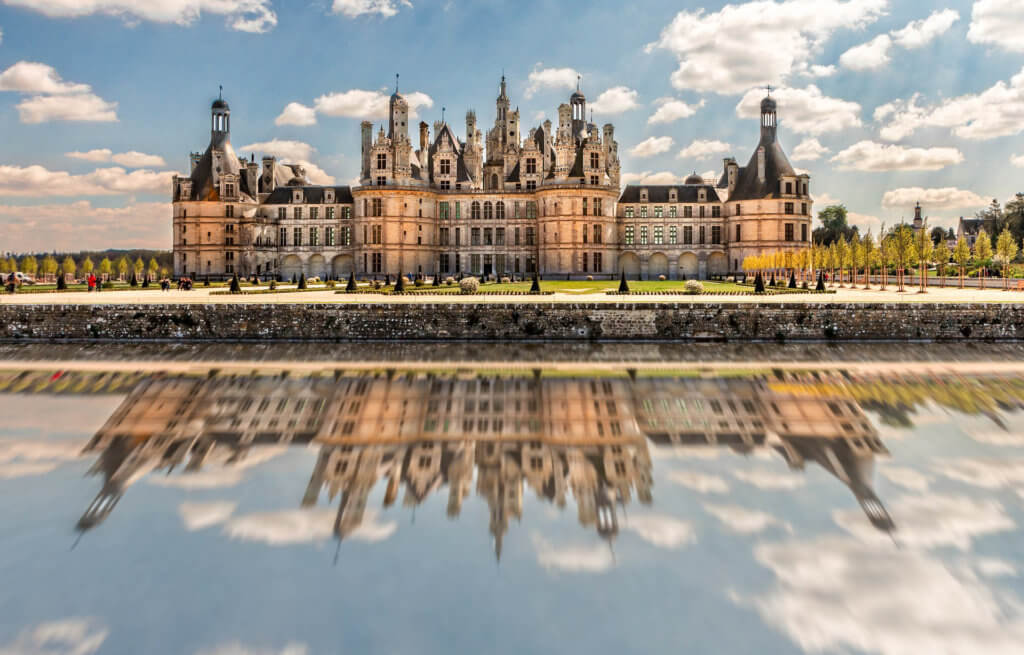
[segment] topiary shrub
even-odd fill
[[[327,280],[325,287],[329,289],[334,289],[336,286],[336,282],[333,280]]]
[[[129,283],[132,288],[135,288],[139,286],[139,283],[136,275],[134,270],[130,279],[130,283]]]
[[[393,290],[394,293],[405,293],[405,286],[408,280],[405,276],[396,276],[396,283]]]
[[[277,286],[277,281],[273,279],[269,282],[269,289],[272,291],[276,290]]]
[[[765,293],[765,286],[763,278],[759,272],[755,277],[754,284],[756,294],[761,294]]]
[[[351,293],[355,292],[357,289],[356,280],[355,282],[354,272],[350,272],[350,276],[348,282],[346,286],[346,292]]]
[[[148,274],[144,275],[141,287],[145,289],[150,287],[150,283]],[[96,285],[98,286],[98,287],[103,285],[100,284]]]
[[[789,289],[796,289],[797,285],[796,281],[795,274],[791,274],[791,275],[788,286]]]
[[[307,289],[307,282],[304,272],[300,277],[298,283],[298,289],[303,290]]]
[[[666,276],[664,275],[659,275],[658,278],[659,281],[666,281]]]
[[[232,277],[230,281],[230,294],[241,294],[240,281],[236,272]]]
[[[704,291],[704,286],[700,281],[696,280],[690,280],[685,283],[684,288],[684,292],[688,295],[701,295]]]
[[[821,292],[826,291],[823,276],[823,274],[819,273],[819,274],[815,290]]]
[[[590,282],[594,281],[594,277],[592,275],[588,275],[585,279],[586,281]]]
[[[66,290],[67,286],[66,279],[64,272],[60,271],[58,274],[56,288],[59,290]]]
[[[529,291],[530,294],[540,294],[541,292],[538,274],[534,273],[530,290]]]
[[[383,282],[379,280],[375,279],[372,283],[374,289],[381,289],[383,285]]]
[[[445,284],[448,286],[452,286],[455,282],[455,278],[450,276],[445,279]]]
[[[434,287],[439,287],[441,284],[440,276],[436,274],[433,276],[432,285]]]
[[[422,277],[418,276],[417,276],[415,280],[414,285],[416,287],[421,287],[425,285],[425,281]]]
[[[510,278],[508,277],[501,277],[500,282],[502,284],[510,284],[511,282]]]
[[[468,295],[476,294],[479,290],[479,280],[474,277],[466,277],[461,280],[459,284],[461,294]]]
[[[630,293],[630,291],[624,271],[622,269],[620,283],[618,290],[618,293],[622,294],[626,294]]]

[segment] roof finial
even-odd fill
[[[443,125],[445,121],[444,117],[446,108],[443,105],[442,108],[442,123]]]
[[[581,75],[582,74],[578,74],[577,77],[577,91],[580,91]]]
[[[221,85],[219,85],[219,100],[220,100],[224,99],[222,98],[223,86]]]
[[[397,94],[399,90],[399,73],[396,73],[396,82],[395,93]]]
[[[772,88],[769,83],[769,85],[766,86],[767,94],[768,97],[770,97],[770,95]]]

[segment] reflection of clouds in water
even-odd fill
[[[683,446],[666,446],[650,445],[649,452],[653,460],[666,460],[679,459],[686,460],[690,459],[709,460],[713,460],[718,458],[722,452],[719,448],[708,446],[682,447]]]
[[[657,547],[668,549],[676,549],[696,541],[696,534],[691,523],[668,516],[655,514],[641,514],[629,518],[624,527],[628,530],[635,532],[640,538]]]
[[[974,440],[986,444],[1000,446],[1024,447],[1024,433],[1016,432],[986,430],[988,431],[978,431],[968,430],[968,435]]]
[[[241,515],[226,522],[224,532],[232,538],[263,543],[274,546],[289,545],[324,541],[332,536],[336,512],[330,509],[297,509]],[[347,535],[344,539],[371,542],[378,542],[388,539],[397,529],[397,523],[392,521],[381,523],[376,523],[377,515],[375,511],[367,510],[362,525]]]
[[[776,525],[792,533],[792,526],[767,513],[755,510],[751,510],[737,505],[726,505],[704,504],[705,510],[725,525],[730,531],[741,534],[753,534],[761,532],[769,527]]]
[[[80,458],[84,442],[77,441],[0,440],[0,479],[44,474],[52,471],[59,467],[62,463]]]
[[[940,460],[932,466],[939,473],[951,479],[978,487],[989,489],[994,489],[1007,486],[1015,487],[1019,489],[1024,488],[1024,459],[967,458],[963,459]]]
[[[187,531],[196,531],[222,523],[228,519],[236,508],[236,503],[224,501],[215,501],[213,502],[182,502],[179,506],[179,513]]]
[[[613,556],[608,544],[602,542],[590,545],[556,546],[547,541],[538,533],[533,533],[531,538],[537,557],[538,563],[548,571],[554,570],[568,572],[602,572],[611,568],[614,562]]]
[[[755,549],[756,559],[777,575],[777,586],[767,594],[747,600],[758,610],[765,622],[778,628],[808,652],[840,651],[875,652],[887,655],[984,653],[988,655],[1017,654],[1024,639],[1024,619],[1021,600],[1001,591],[994,591],[975,576],[956,573],[942,562],[920,551],[895,549],[891,544],[881,547],[831,535],[808,542],[795,541],[761,545]]]
[[[672,483],[680,485],[703,494],[712,493],[719,494],[726,493],[730,490],[728,484],[722,477],[693,471],[671,471],[667,473],[667,479]]]
[[[791,473],[780,473],[764,470],[738,470],[733,473],[737,479],[764,490],[792,490],[804,486],[805,480],[803,476]]]
[[[241,482],[246,470],[264,463],[286,452],[288,448],[276,446],[259,446],[251,449],[244,459],[236,463],[216,462],[205,464],[202,470],[195,472],[184,472],[180,474],[152,475],[147,478],[147,482],[157,486],[196,490],[233,487]]]
[[[309,651],[307,644],[293,642],[289,643],[282,649],[255,647],[242,644],[241,642],[236,641],[230,643],[219,645],[212,648],[208,648],[197,651],[196,655],[307,655]]]
[[[913,491],[923,492],[928,490],[931,479],[927,476],[920,472],[910,468],[897,466],[883,466],[877,471],[883,476],[893,483]]]
[[[913,548],[932,548],[944,546],[951,546],[965,551],[970,549],[973,539],[984,535],[1008,531],[1016,527],[999,502],[989,499],[982,500],[959,496],[926,495],[904,497],[891,504],[889,510],[897,527],[896,538],[901,546]],[[867,520],[860,509],[833,511],[833,518],[838,525],[860,539],[866,541],[891,541],[889,536],[876,530]]]
[[[81,618],[71,618],[40,623],[24,630],[10,644],[0,644],[0,655],[90,655],[97,652],[108,636],[109,631],[91,619]]]

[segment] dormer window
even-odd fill
[[[701,202],[706,202],[707,198],[707,194],[705,189],[699,189],[698,192],[698,201]]]
[[[640,190],[640,202],[648,202],[648,190],[645,188]]]
[[[439,163],[439,173],[442,175],[451,175],[451,159],[441,159]]]
[[[224,191],[225,197],[235,197],[236,193],[235,188],[236,188],[234,183],[225,183],[224,187]]]
[[[377,164],[376,168],[379,170],[387,170],[387,155],[383,153],[378,153],[377,158]]]
[[[600,155],[596,152],[592,152],[590,155],[590,166],[592,169],[596,169],[600,167]]]
[[[292,196],[292,204],[299,203],[303,203],[303,191],[300,189],[294,189]]]
[[[325,189],[325,204],[333,204],[335,201],[335,194],[334,189]]]
[[[793,191],[793,183],[789,181],[785,182],[785,194],[788,195],[792,195]]]
[[[677,189],[674,188],[669,190],[669,201],[674,203],[678,201],[678,194]]]

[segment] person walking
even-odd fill
[[[87,284],[89,293],[90,292],[94,291],[96,284],[96,278],[94,274],[90,273],[89,277],[87,279]]]

